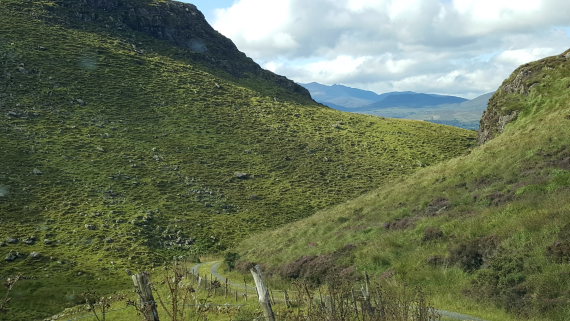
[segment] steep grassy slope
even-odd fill
[[[268,265],[274,273],[284,277],[303,276],[319,281],[327,269],[350,271],[350,266],[387,277],[394,277],[425,287],[439,307],[478,314],[492,320],[515,320],[536,318],[542,320],[568,320],[570,316],[570,52],[523,66],[507,80],[495,95],[487,115],[498,114],[483,120],[482,127],[495,134],[504,132],[467,155],[426,168],[347,203],[322,211],[311,217],[270,232],[263,233],[242,243],[239,248],[244,260],[262,262]],[[517,118],[509,116],[511,123],[500,117],[516,111]],[[500,309],[506,309],[511,316],[501,313]]]
[[[223,68],[212,69],[191,51],[132,28],[107,28],[98,20],[89,22],[77,7],[59,6],[71,1],[3,0],[0,6],[0,254],[0,278],[22,272],[27,278],[15,288],[12,312],[6,318],[16,320],[32,320],[59,311],[62,307],[80,303],[80,293],[89,288],[106,293],[125,286],[128,281],[124,269],[159,264],[176,257],[221,250],[252,233],[308,216],[319,209],[353,198],[386,180],[464,153],[474,142],[476,133],[422,122],[392,120],[339,112],[314,104],[303,105],[291,101],[303,101],[302,93],[250,73],[240,78]],[[86,12],[104,15],[104,10],[85,7]],[[159,7],[163,2],[137,1]],[[292,97],[290,102],[276,97]]]

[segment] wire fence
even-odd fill
[[[191,285],[195,287],[195,291],[203,290],[214,296],[209,298],[224,298],[236,301],[234,303],[224,302],[226,303],[201,302],[196,299],[194,304],[187,303],[178,305],[196,312],[200,311],[215,312],[224,312],[237,311],[247,305],[248,297],[251,294],[257,294],[257,288],[248,284],[245,278],[243,283],[232,281],[226,277],[218,273],[221,262],[213,262],[210,267],[210,273],[200,274],[200,269],[204,264],[196,264],[190,269],[184,269],[184,275],[186,279],[190,280]],[[297,305],[301,304],[305,299],[301,297],[306,293],[301,289],[289,291],[288,290],[271,290],[271,300],[273,304]],[[475,317],[448,311],[430,308],[432,312],[448,319],[459,320],[486,321]],[[68,321],[73,321],[89,319],[94,320],[99,320],[90,310],[80,312],[80,315],[60,317],[51,320]],[[105,311],[106,317],[116,320],[118,313],[130,309],[135,315],[137,311],[134,306],[126,306],[126,307],[111,309]],[[360,297],[360,293],[352,291],[352,294],[354,302],[359,302],[364,299]],[[322,306],[326,305],[327,295],[321,296],[319,289],[318,295]],[[168,305],[174,302],[164,300],[161,305]],[[310,300],[317,300],[316,293],[312,299],[309,295]],[[157,304],[157,302],[143,302],[148,303]],[[241,300],[244,303],[237,303]]]

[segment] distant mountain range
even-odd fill
[[[313,98],[317,101],[332,108],[345,111],[377,115],[387,117],[423,120],[471,129],[478,129],[482,113],[487,107],[488,101],[493,93],[488,93],[471,100],[455,96],[419,93],[409,91],[378,94],[370,91],[339,85],[329,86],[314,82],[301,85],[309,90]]]

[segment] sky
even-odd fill
[[[495,90],[519,65],[549,56],[559,54],[570,48],[570,1],[566,0],[184,0],[196,5],[215,29],[234,41],[239,48],[263,67],[300,83],[317,82],[329,85],[340,84],[382,93],[393,91],[411,91],[455,95],[470,98]]]

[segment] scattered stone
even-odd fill
[[[84,273],[85,272],[79,271],[78,271],[76,275],[78,276],[82,276]]]
[[[7,243],[3,242],[0,242],[0,247],[4,247],[7,246]]]
[[[441,229],[437,227],[429,227],[424,231],[424,235],[422,239],[423,242],[428,242],[436,240],[442,239],[446,236],[445,235]]]
[[[415,227],[415,218],[411,217],[408,217],[404,218],[399,218],[389,222],[384,223],[384,228],[387,230],[403,230]]]
[[[444,257],[440,255],[435,255],[427,258],[427,264],[429,264],[431,266],[441,266],[447,263],[447,259]]]
[[[5,260],[7,262],[11,262],[15,261],[18,257],[14,252],[11,251],[6,255]]]
[[[86,104],[87,103],[83,100],[78,98],[78,99],[75,100],[75,102],[81,106],[85,106]]]
[[[0,185],[0,197],[7,197],[9,194],[9,188],[8,186]]]
[[[32,171],[33,174],[36,175],[42,175],[43,173],[42,171],[36,168],[35,167]]]
[[[251,178],[251,175],[247,173],[241,172],[235,172],[234,174],[234,178],[235,177],[239,179],[245,180]]]
[[[34,259],[38,259],[42,257],[42,254],[39,252],[34,252],[36,251],[32,252],[31,252],[29,256],[29,258]]]
[[[450,200],[446,198],[441,197],[434,200],[429,204],[428,205],[425,210],[425,215],[430,216],[436,216],[449,209],[452,207]]]
[[[341,122],[339,123],[333,124],[332,126],[333,128],[341,130],[343,129],[345,129],[341,126],[345,123]]]
[[[97,228],[95,225],[91,224],[85,224],[85,228],[89,230],[96,230]]]
[[[380,278],[383,280],[392,279],[396,276],[396,271],[392,269],[389,269],[381,274]]]
[[[34,245],[36,242],[36,238],[34,237],[29,237],[25,239],[24,238],[23,242],[28,245]]]
[[[49,239],[44,239],[44,244],[46,245],[50,245],[54,243],[54,241]]]
[[[6,239],[6,243],[11,244],[16,244],[20,241],[17,238],[9,237]]]
[[[20,113],[13,111],[9,111],[5,114],[9,117],[16,118],[20,118]]]
[[[104,241],[106,243],[110,243],[108,244],[113,243],[116,241],[112,238],[105,238]]]

